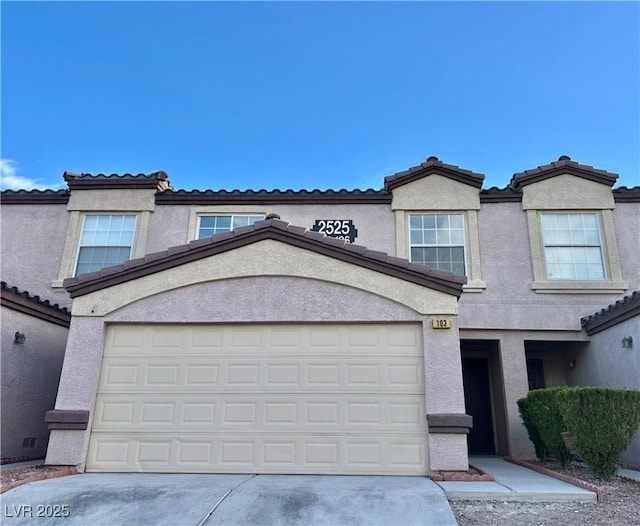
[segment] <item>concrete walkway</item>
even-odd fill
[[[488,500],[538,502],[597,502],[597,497],[595,493],[511,463],[497,457],[470,457],[470,463],[486,471],[495,477],[495,482],[437,482],[450,500]]]

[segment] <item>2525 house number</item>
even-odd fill
[[[323,233],[328,236],[343,239],[349,243],[353,243],[358,233],[353,224],[353,220],[333,219],[323,219],[321,220],[316,220],[311,229],[313,231]]]

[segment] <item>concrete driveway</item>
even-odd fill
[[[147,525],[189,526],[242,525],[456,525],[455,520],[443,491],[428,478],[406,477],[267,475],[96,474],[81,474],[24,485],[1,495],[1,518],[2,526],[35,524],[40,525],[86,525],[90,526]]]

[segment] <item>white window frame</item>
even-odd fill
[[[229,232],[241,227],[233,226],[234,219],[242,217],[245,218],[257,218],[254,222],[264,220],[266,214],[262,214],[256,213],[257,214],[231,213],[201,213],[197,215],[196,234],[196,239],[205,239],[210,236],[200,237],[201,223],[202,219],[206,217],[227,217],[231,218],[231,223]],[[225,232],[218,232],[223,233],[227,232],[225,229]],[[211,234],[216,236],[216,233]],[[246,224],[241,226],[247,226]],[[254,223],[249,223],[250,225]]]
[[[616,293],[622,293],[628,289],[628,284],[623,281],[617,247],[613,217],[611,209],[550,209],[526,209],[529,230],[529,235],[531,246],[531,255],[534,279],[532,289],[537,293],[607,294]],[[545,244],[542,229],[542,214],[559,214],[576,213],[595,214],[598,221],[604,272],[604,280],[584,280],[550,279],[547,272],[546,263]]]
[[[185,242],[189,242],[198,239],[199,230],[200,216],[207,216],[216,215],[220,216],[237,215],[260,215],[265,217],[269,214],[275,212],[274,207],[268,206],[258,208],[251,205],[210,205],[208,206],[194,206],[190,208],[189,215],[189,225],[185,237]]]
[[[397,256],[406,259],[410,259],[410,215],[427,214],[459,214],[463,216],[465,247],[465,267],[467,282],[463,287],[463,293],[482,293],[487,287],[486,283],[482,278],[480,260],[480,252],[478,222],[478,210],[470,208],[466,209],[441,209],[432,208],[428,209],[401,209],[395,210],[396,220],[396,236]]]
[[[598,214],[594,212],[570,212],[566,211],[560,212],[554,212],[546,211],[540,213],[541,226],[541,230],[545,260],[545,270],[547,279],[551,281],[607,281],[607,270],[604,259],[602,237],[602,231]],[[592,249],[597,248],[599,253],[599,261],[597,262],[602,277],[593,278],[589,277],[585,279],[574,277],[553,277],[549,262],[550,256],[550,252],[554,249],[582,249]],[[553,241],[545,238],[545,232],[547,231],[543,225],[545,218],[552,218],[556,226],[555,230],[549,230],[550,233],[558,234],[562,229],[557,228],[557,224],[561,217],[568,217],[567,226],[569,228],[563,229],[569,233],[569,237],[573,237],[573,232],[586,232],[585,228],[573,228],[571,218],[581,216],[583,224],[585,216],[591,216],[595,221],[597,233],[597,243],[588,241],[585,235],[585,241],[582,243],[569,240],[565,242],[557,241]],[[571,265],[575,274],[575,266],[589,264],[589,261],[576,261],[573,256],[571,262],[558,263],[558,264]]]
[[[50,284],[54,288],[62,288],[64,279],[75,276],[80,240],[84,223],[84,219],[85,215],[136,215],[136,224],[133,243],[130,253],[130,259],[139,258],[145,256],[146,240],[149,228],[151,211],[147,210],[111,209],[97,211],[93,210],[70,210],[70,216],[66,239],[60,264],[58,278]]]
[[[131,259],[136,240],[136,236],[138,225],[138,214],[132,213],[85,213],[82,217],[82,225],[80,229],[80,235],[78,240],[77,247],[73,269],[73,275],[78,276],[78,268],[81,249],[88,247],[107,247],[112,245],[82,245],[82,237],[85,231],[86,223],[88,217],[96,217],[100,216],[105,217],[134,217],[134,224],[132,240],[129,246],[129,253],[127,257],[124,261]],[[93,272],[101,269],[95,269],[87,272]],[[126,245],[122,245],[122,247],[126,247]],[[121,264],[121,262],[115,264]]]
[[[412,262],[412,248],[451,248],[462,247],[463,251],[463,263],[464,267],[462,275],[466,276],[468,267],[467,252],[468,254],[467,244],[466,223],[464,213],[458,212],[445,212],[436,211],[432,212],[413,212],[408,214],[408,219],[407,224],[408,230],[409,258]],[[433,216],[436,223],[436,232],[437,230],[437,222],[439,216],[445,216],[449,218],[449,223],[452,216],[460,217],[462,224],[462,244],[458,243],[440,243],[414,244],[411,239],[411,219],[418,216]],[[439,270],[450,271],[446,269],[437,269]]]

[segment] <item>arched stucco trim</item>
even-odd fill
[[[244,277],[207,281],[165,291],[140,299],[113,311],[104,317],[105,323],[314,323],[327,323],[346,322],[363,323],[422,321],[425,317],[409,307],[394,300],[344,284],[306,277],[278,276],[248,276]]]
[[[457,300],[455,296],[395,277],[314,252],[269,239],[265,239],[236,249],[187,263],[79,296],[73,299],[72,314],[76,316],[104,316],[130,303],[170,290],[198,283],[234,278],[264,276],[283,276],[307,278],[336,283],[363,290],[404,305],[421,314],[457,314]]]

